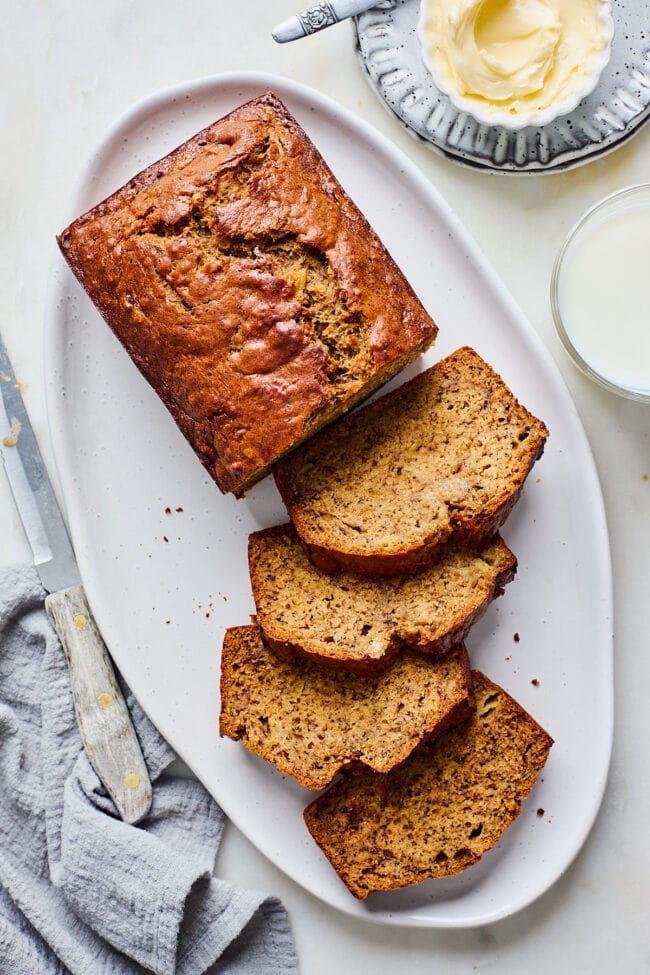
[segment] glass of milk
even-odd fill
[[[604,388],[629,398],[650,403],[650,183],[626,188],[607,197],[587,212],[570,233],[556,260],[551,283],[551,301],[553,314],[560,339],[575,364]]]

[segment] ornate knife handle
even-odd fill
[[[348,18],[355,16],[376,5],[381,0],[323,0],[280,24],[272,32],[273,38],[279,43],[283,43],[301,38],[317,32]]]
[[[300,22],[303,28],[305,35],[315,33],[329,26],[338,22],[341,18],[338,17],[331,4],[325,0],[325,2],[319,3],[303,11],[297,15]]]

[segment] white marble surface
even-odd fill
[[[611,536],[615,584],[616,722],[612,767],[604,803],[592,833],[573,865],[551,890],[528,909],[496,925],[472,931],[434,931],[382,929],[341,916],[302,891],[262,858],[233,827],[228,832],[216,867],[222,876],[278,893],[291,913],[304,975],[357,972],[378,975],[402,971],[463,975],[478,971],[535,975],[544,972],[634,975],[650,970],[646,904],[649,892],[650,836],[645,823],[650,802],[650,764],[647,755],[650,721],[646,689],[650,684],[650,656],[647,649],[648,545],[650,538],[650,409],[600,392],[569,365],[554,332],[547,296],[553,257],[568,229],[584,209],[605,194],[631,183],[650,180],[650,126],[613,155],[582,169],[549,177],[505,178],[476,173],[446,161],[414,142],[375,100],[355,59],[348,23],[283,48],[271,42],[270,28],[302,6],[290,0],[250,0],[236,5],[198,0],[182,5],[175,0],[113,0],[106,4],[76,0],[32,1],[3,7],[0,101],[2,189],[0,216],[0,325],[20,379],[29,385],[24,396],[51,472],[55,467],[48,439],[43,386],[42,328],[49,261],[73,182],[83,162],[110,123],[132,103],[160,87],[221,71],[254,69],[274,72],[316,87],[373,124],[409,154],[457,211],[551,350],[568,383],[585,426],[601,477]],[[4,478],[0,471],[0,563],[30,557]]]

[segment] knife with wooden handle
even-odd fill
[[[34,558],[34,563],[47,596],[45,602],[47,612],[63,644],[69,665],[72,693],[82,741],[91,764],[113,800],[121,818],[132,825],[138,822],[149,812],[152,800],[152,788],[140,746],[106,648],[96,625],[83,588],[72,546],[47,473],[4,343],[0,334],[0,448],[8,479]]]

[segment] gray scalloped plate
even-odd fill
[[[446,156],[476,168],[505,173],[553,172],[584,164],[616,148],[631,137],[650,116],[650,0],[616,0],[614,5],[615,27],[611,58],[596,89],[571,113],[541,127],[532,126],[516,131],[480,124],[471,115],[459,111],[436,86],[422,59],[417,32],[420,0],[383,0],[378,5],[355,19],[357,51],[370,82],[385,106],[403,122],[409,131]]]

